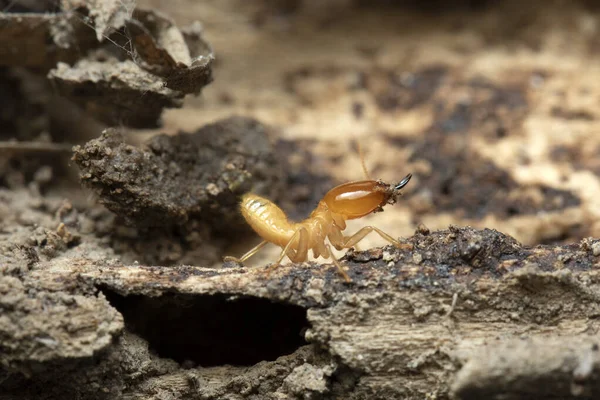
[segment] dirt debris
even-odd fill
[[[81,169],[80,177],[85,185],[95,190],[103,204],[117,215],[126,218],[136,226],[147,227],[184,225],[191,219],[198,219],[218,230],[220,226],[229,227],[241,224],[241,216],[234,212],[240,195],[251,190],[276,199],[279,186],[280,174],[267,134],[267,128],[254,119],[233,117],[204,127],[192,134],[182,133],[174,136],[160,135],[154,137],[141,148],[125,144],[123,135],[114,130],[106,130],[101,137],[75,149],[74,160]]]
[[[165,79],[164,87],[187,94],[199,94],[203,86],[212,81],[210,65],[214,57],[211,47],[202,37],[202,26],[198,22],[188,27],[179,30],[171,19],[164,15],[153,10],[144,10],[140,9],[134,11],[133,18],[126,21],[127,31],[130,36],[135,54],[136,64],[149,71]]]
[[[214,57],[210,45],[203,39],[201,26],[197,23],[181,30],[166,16],[153,10],[135,9],[135,1],[98,1],[88,2],[64,0],[47,10],[32,8],[24,2],[18,2],[0,13],[0,65],[34,68],[38,71],[49,71],[48,76],[55,90],[94,117],[107,124],[133,126],[139,128],[156,127],[164,107],[181,107],[185,94],[199,94],[202,88],[212,81],[211,65]]]
[[[96,136],[102,127],[98,120],[112,124],[146,127],[157,125],[164,107],[181,106],[183,96],[190,93],[197,94],[211,81],[212,50],[202,36],[201,24],[195,23],[181,30],[167,17],[151,10],[135,10],[134,3],[129,1],[102,1],[86,2],[65,0],[48,2],[15,1],[3,6],[0,13],[0,94],[4,106],[0,115],[0,183],[9,187],[32,185],[42,191],[53,183],[52,176],[70,179],[67,148]],[[136,47],[127,40],[127,24],[137,25],[136,41],[146,56],[143,64]],[[186,52],[187,58],[179,57]]]
[[[82,106],[89,113],[105,123],[116,125],[122,124],[138,128],[154,127],[158,125],[162,109],[169,107],[181,107],[183,98],[187,94],[199,94],[202,88],[212,81],[211,66],[213,55],[209,44],[202,39],[201,27],[196,24],[187,29],[184,34],[166,17],[151,10],[135,10],[126,24],[131,40],[126,44],[130,49],[123,47],[128,57],[124,60],[122,55],[113,55],[104,49],[99,49],[72,65],[61,62],[47,75],[61,95]],[[147,27],[144,23],[153,25]]]
[[[138,128],[156,126],[158,122],[157,117],[165,107],[174,107],[181,106],[183,96],[167,88],[153,75],[141,69],[132,60],[120,61],[115,58],[102,61],[84,59],[71,66],[64,63],[59,63],[56,68],[50,72],[49,78],[59,90],[61,95],[75,102],[83,105],[88,113],[95,115],[98,119],[109,124],[124,124]],[[143,98],[144,107],[138,107],[134,105]]]
[[[80,168],[81,181],[96,192],[100,202],[117,215],[107,232],[113,249],[125,260],[165,266],[187,264],[213,265],[222,259],[225,247],[237,237],[249,234],[249,229],[237,211],[240,195],[250,190],[276,200],[281,194],[281,168],[270,141],[268,128],[251,118],[232,117],[204,127],[193,133],[180,133],[176,135],[157,135],[140,147],[126,144],[124,136],[116,130],[105,131],[101,137],[75,149],[74,160]]]

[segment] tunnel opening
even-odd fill
[[[123,316],[126,328],[148,341],[150,350],[162,358],[170,358],[187,366],[198,366],[207,367],[225,365],[250,366],[262,361],[272,361],[283,355],[290,354],[307,343],[304,338],[304,332],[309,326],[304,308],[289,304],[273,302],[269,300],[250,296],[179,294],[165,294],[159,297],[152,297],[137,295],[123,296],[111,291],[102,289],[108,300]]]

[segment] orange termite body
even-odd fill
[[[272,202],[254,194],[247,194],[242,197],[241,211],[248,224],[265,240],[237,260],[243,262],[257,252],[270,241],[283,249],[277,264],[287,255],[293,262],[305,262],[311,249],[314,257],[330,258],[331,254],[330,247],[326,243],[326,238],[338,250],[353,247],[369,233],[374,231],[396,246],[402,247],[401,243],[389,235],[373,226],[367,226],[350,236],[345,236],[342,232],[346,227],[346,220],[360,218],[374,212],[382,211],[383,206],[394,203],[401,194],[400,190],[411,180],[411,173],[396,185],[390,185],[381,181],[369,180],[351,182],[340,185],[330,190],[307,219],[300,222],[290,222],[284,212]],[[349,277],[334,258],[334,262],[346,280],[350,281]]]

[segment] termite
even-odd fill
[[[361,218],[372,213],[383,211],[383,206],[395,203],[401,194],[400,190],[406,186],[413,175],[408,173],[399,183],[394,185],[370,178],[359,146],[360,161],[366,180],[349,182],[336,186],[327,193],[312,212],[308,218],[300,222],[289,221],[283,210],[271,201],[251,193],[243,195],[240,206],[241,212],[246,221],[263,240],[240,258],[225,257],[225,261],[244,262],[269,243],[273,243],[283,248],[275,265],[279,265],[286,254],[293,263],[307,261],[309,249],[315,258],[321,256],[326,259],[333,255],[330,246],[326,242],[326,238],[338,250],[353,247],[370,233],[375,232],[396,247],[406,247],[403,244],[375,226],[365,226],[352,235],[347,236],[342,233],[346,228],[346,220]],[[336,258],[332,257],[334,263],[345,280],[350,283],[350,278]]]

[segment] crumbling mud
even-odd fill
[[[241,216],[235,212],[240,195],[251,190],[275,199],[279,186],[280,174],[267,133],[267,129],[256,120],[234,117],[203,127],[193,134],[181,133],[173,136],[163,135],[155,136],[141,148],[126,144],[123,135],[114,130],[106,130],[101,137],[76,148],[73,159],[81,169],[80,177],[85,185],[95,190],[103,204],[116,214],[127,219],[136,226],[149,227],[184,226],[190,219],[197,219],[215,228],[241,225]]]
[[[153,10],[136,9],[133,1],[102,1],[86,2],[65,0],[53,2],[50,8],[36,8],[34,2],[15,2],[0,12],[0,66],[29,68],[47,72],[54,89],[95,118],[107,124],[132,126],[140,128],[157,126],[163,109],[169,107],[181,107],[185,94],[199,94],[204,86],[212,81],[211,65],[214,57],[210,46],[202,37],[201,25],[195,24],[181,30],[166,16]]]
[[[74,64],[58,63],[57,67],[49,72],[48,77],[60,94],[80,105],[89,113],[105,123],[115,125],[126,125],[138,128],[158,126],[163,108],[181,107],[183,98],[187,94],[199,94],[202,88],[212,81],[211,64],[214,58],[210,46],[202,37],[201,27],[198,23],[183,31],[179,30],[169,18],[152,10],[134,10],[123,22],[124,26],[119,34],[130,39],[117,48],[123,52],[115,54],[115,45],[124,41],[107,39],[112,46],[109,50],[99,49]],[[99,33],[100,41],[105,35]]]
[[[0,115],[0,184],[14,188],[27,184],[42,192],[50,186],[56,177],[71,179],[68,162],[71,146],[97,136],[104,123],[141,127],[156,126],[164,107],[181,106],[185,94],[198,94],[211,80],[212,49],[203,38],[200,25],[196,23],[180,30],[169,18],[152,10],[135,10],[134,1],[101,2],[65,1],[48,2],[16,1],[0,4],[0,99],[3,105]],[[136,28],[135,40],[127,39],[129,26]]]

